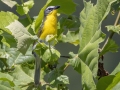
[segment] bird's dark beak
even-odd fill
[[[61,7],[59,6],[55,6],[54,10],[55,9],[57,9]]]

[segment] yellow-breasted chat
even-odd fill
[[[57,33],[57,9],[61,7],[59,6],[49,6],[45,9],[44,14],[44,18],[39,30],[38,34],[37,35],[39,38],[39,40],[46,40],[44,39],[48,36],[46,35],[56,35]],[[35,48],[37,43],[36,42],[33,46],[33,52],[32,52],[35,58],[35,68],[34,81],[35,85],[39,85],[40,83],[39,84],[40,75],[41,61],[41,59],[39,57],[34,51]]]

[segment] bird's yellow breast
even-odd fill
[[[43,29],[42,27],[42,32],[40,36],[40,39],[45,39],[47,35],[53,35],[57,34],[57,11],[55,11],[50,14],[46,16],[46,20],[44,22]]]

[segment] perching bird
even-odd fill
[[[47,36],[48,35],[56,35],[57,33],[57,9],[61,7],[59,6],[49,6],[49,8],[48,6],[44,12],[44,18],[42,23],[40,27],[40,29],[38,33],[39,40],[44,40]],[[32,52],[35,58],[35,70],[34,81],[35,85],[39,85],[40,74],[41,62],[41,61],[39,57],[34,51],[33,49],[33,52]],[[36,45],[34,43],[33,48],[34,49]]]

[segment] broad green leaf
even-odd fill
[[[16,11],[21,15],[27,14],[29,12],[30,8],[32,8],[34,4],[33,0],[30,0],[26,2],[21,5],[17,5],[17,10]]]
[[[65,27],[69,29],[74,28],[79,28],[80,25],[79,18],[73,15],[68,15],[70,16],[60,18],[59,23],[60,21],[60,26],[61,28]]]
[[[117,52],[119,47],[116,43],[114,43],[116,42],[111,39],[109,39],[108,43],[106,45],[103,49],[101,53],[100,52],[100,56],[103,55],[108,52]]]
[[[16,42],[12,35],[11,36],[11,32],[7,29],[5,27],[9,25],[9,24],[15,20],[19,19],[18,18],[18,16],[17,16],[11,12],[7,12],[1,11],[0,14],[0,22],[1,20],[0,25],[0,29],[4,30],[3,31],[1,35],[3,36],[2,42],[6,45],[10,47],[16,47]]]
[[[48,81],[51,85],[55,87],[59,84],[69,84],[69,80],[67,76],[65,75],[61,75],[60,71],[55,69],[56,70],[52,70],[52,71],[48,73]]]
[[[42,22],[44,15],[44,11],[48,5],[52,0],[47,0],[46,4],[44,6],[40,11],[38,15],[37,20],[36,18],[34,25],[35,23],[35,29],[34,29],[36,33],[38,33],[40,26],[40,25]]]
[[[16,1],[8,0],[0,0],[7,5],[12,8],[12,7],[16,5],[18,3]]]
[[[78,30],[76,31],[68,31],[66,35],[63,35],[62,40],[63,42],[67,42],[72,44],[77,45],[79,44],[79,38],[78,34],[79,36],[79,31]]]
[[[1,34],[3,37],[2,41],[3,43],[4,44],[9,47],[16,47],[17,46],[17,42],[16,41],[12,35],[6,32],[4,32]]]
[[[119,84],[120,86],[120,72],[118,73],[114,76],[114,75],[107,76],[100,79],[97,84],[97,90],[118,90],[115,88],[120,88]],[[101,86],[102,86],[102,87],[101,88]]]
[[[3,90],[13,90],[11,88],[4,85],[0,85],[0,89]]]
[[[120,34],[120,25],[115,26],[111,25],[107,25],[109,26],[106,26],[108,31],[112,31],[118,34]]]
[[[98,81],[97,86],[97,90],[107,90],[107,87],[112,83],[115,76],[114,75],[111,75],[103,77]],[[111,90],[110,88],[109,90]]]
[[[80,59],[80,64],[82,65],[79,65],[81,69],[82,81],[83,89],[88,90],[95,90],[96,88],[95,81],[94,83],[93,77],[95,77],[97,76],[98,64],[98,60],[99,56],[98,51],[99,47],[99,43],[103,41],[105,37],[105,36],[101,31],[101,24],[104,19],[108,14],[109,13],[111,4],[116,0],[108,0],[110,1],[102,0],[97,0],[97,4],[95,6],[89,2],[84,1],[84,5],[85,7],[80,14],[80,22],[81,22],[79,34],[80,44],[79,43],[80,47],[80,48],[78,52],[78,56]]]
[[[112,10],[110,11],[119,11],[120,9],[120,0],[115,0],[117,1],[112,4],[112,9],[111,7]]]
[[[34,57],[33,57],[31,48],[29,48],[29,49],[26,53],[25,55],[24,55],[18,51],[17,50],[16,48],[8,48],[7,47],[6,52],[8,56],[7,59],[7,63],[9,66],[10,67],[14,66],[15,65],[24,63],[30,61],[34,60]]]
[[[116,73],[120,72],[120,63],[119,63],[111,74],[111,75],[115,75]]]
[[[24,55],[18,51],[17,52],[17,48],[11,48],[5,47],[2,49],[0,49],[0,55],[1,61],[6,65],[4,66],[10,67],[14,66],[18,64],[22,64],[29,61],[33,61],[34,59],[33,55],[32,54],[32,47],[29,48],[25,55]]]
[[[8,26],[12,21],[13,23],[13,21],[18,19],[18,16],[17,16],[11,12],[7,12],[1,11],[0,14],[0,22],[1,20],[0,25],[0,29],[1,29],[7,32],[8,33],[9,33],[11,32],[4,27]]]
[[[71,66],[72,65],[75,70],[79,73],[81,74],[81,70],[80,66],[81,68],[80,59],[77,54],[75,54],[72,52],[69,53],[71,57],[69,60]]]
[[[4,66],[3,59],[2,61],[0,57],[0,71],[3,71],[4,70]],[[1,51],[0,53],[1,55]]]
[[[13,77],[6,73],[1,73],[0,71],[0,84],[10,88],[15,86],[14,82],[13,81]]]
[[[20,22],[15,20],[15,21],[11,23],[11,24],[6,27],[7,28],[11,31],[13,36],[14,36],[18,43],[17,44],[17,48],[21,53],[25,54],[29,47],[33,42],[36,38],[37,39],[36,35],[35,37],[30,34],[26,29]]]
[[[46,49],[42,56],[42,59],[46,62],[48,62],[52,64],[53,63],[54,65],[54,62],[58,61],[59,57],[60,57],[60,55],[59,51],[56,50],[52,48],[50,49]]]
[[[57,10],[61,13],[63,13],[69,15],[73,13],[74,11],[75,13],[76,8],[76,4],[71,0],[59,0],[55,1],[57,0],[53,0],[49,3],[49,7],[51,5],[60,5],[61,6],[59,10]]]
[[[14,78],[13,81],[15,85],[15,86],[19,86],[22,90],[25,90],[30,87],[32,88],[30,89],[34,88],[34,82],[33,84],[34,78],[33,80],[34,75],[33,77],[34,73],[33,75],[34,71],[34,69],[30,69],[30,68],[26,70],[25,65],[24,67],[17,65],[16,64],[15,68],[16,69],[8,74],[10,75]]]

